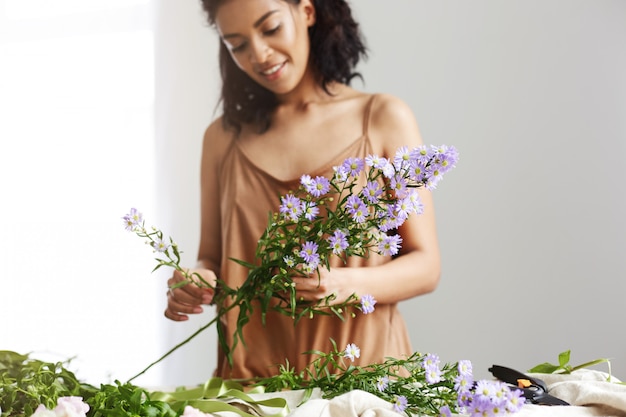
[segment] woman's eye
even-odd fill
[[[242,43],[236,46],[232,46],[231,48],[231,52],[236,53],[244,50],[246,46],[246,43]]]
[[[271,29],[264,31],[264,35],[266,35],[270,36],[278,32],[281,27],[280,23],[279,25],[278,25]]]

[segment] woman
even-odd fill
[[[212,284],[218,276],[232,288],[240,287],[248,271],[229,258],[253,261],[256,243],[266,226],[268,212],[278,211],[278,197],[297,187],[302,174],[332,176],[332,168],[348,157],[364,157],[370,154],[391,157],[400,146],[416,147],[422,143],[414,116],[406,104],[393,96],[381,94],[371,95],[351,88],[348,83],[355,75],[354,68],[366,51],[349,7],[344,0],[203,0],[204,8],[221,39],[220,60],[223,83],[222,93],[223,115],[212,123],[205,132],[201,165],[201,238],[196,272]],[[398,231],[403,241],[401,255],[394,258],[379,256],[350,258],[346,266],[337,260],[328,271],[322,267],[314,277],[294,277],[298,298],[314,302],[334,293],[340,302],[352,294],[372,294],[377,301],[375,313],[342,322],[335,316],[316,316],[313,320],[302,319],[295,327],[292,318],[275,313],[268,314],[266,327],[255,315],[244,328],[245,347],[234,349],[232,368],[220,351],[215,375],[225,378],[245,378],[271,376],[287,361],[299,371],[313,359],[306,351],[331,349],[331,337],[340,347],[352,342],[361,348],[361,356],[355,364],[379,363],[389,356],[399,358],[412,353],[409,336],[396,304],[400,301],[433,291],[439,281],[440,263],[432,201],[428,191],[419,191],[425,208],[423,215],[410,217]],[[166,317],[177,321],[188,320],[188,315],[201,312],[201,305],[212,303],[212,291],[189,284],[169,291]],[[228,336],[235,328],[236,312],[229,312],[221,320]],[[168,282],[170,288],[184,278],[176,273]]]

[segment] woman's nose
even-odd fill
[[[265,63],[271,54],[271,51],[269,47],[265,42],[259,40],[255,40],[257,41],[251,42],[250,55],[250,60],[254,63]]]

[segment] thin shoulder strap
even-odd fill
[[[372,94],[372,95],[367,104],[364,112],[363,125],[363,136],[367,136],[369,128],[369,122],[370,118],[371,110],[373,106],[373,103],[377,95],[378,94]]]

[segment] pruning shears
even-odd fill
[[[531,377],[513,369],[498,365],[494,365],[488,369],[497,379],[514,386],[518,389],[522,390],[527,402],[540,405],[570,405],[570,404],[548,393],[548,388],[545,382],[540,379]]]

